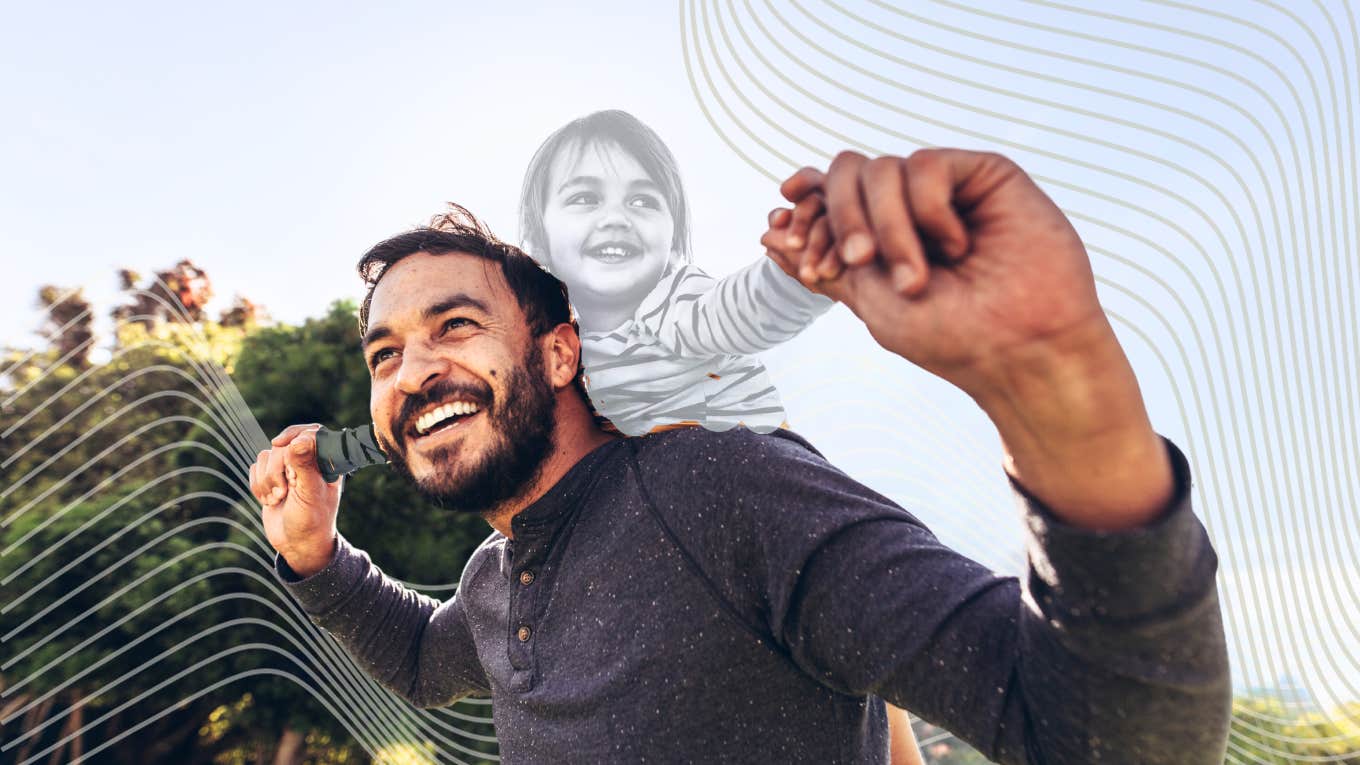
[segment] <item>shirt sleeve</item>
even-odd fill
[[[1178,480],[1174,498],[1156,522],[1126,532],[1094,532],[1067,526],[1013,483],[1027,522],[1030,567],[1024,582],[995,573],[944,546],[918,520],[882,496],[859,484],[790,438],[768,436],[734,456],[730,450],[720,471],[706,458],[723,521],[721,531],[690,534],[720,590],[790,661],[831,689],[854,695],[875,695],[946,728],[1000,764],[1126,762],[1186,765],[1222,763],[1231,701],[1226,648],[1215,582],[1217,559],[1189,504],[1189,467],[1179,450],[1165,442]]]
[[[781,271],[772,260],[763,258],[717,281],[694,266],[683,267],[673,280],[664,280],[640,307],[638,318],[642,325],[672,352],[683,357],[709,357],[723,355],[749,355],[767,350],[794,337],[833,305],[835,301],[811,291]]]
[[[339,534],[331,563],[307,578],[300,578],[277,553],[274,561],[275,575],[312,621],[334,636],[365,672],[394,693],[420,708],[444,706],[470,694],[490,694],[489,684],[477,656],[462,604],[456,595],[443,603],[408,588],[385,575],[364,553]]]

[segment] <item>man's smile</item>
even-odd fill
[[[415,427],[409,435],[411,445],[418,448],[424,448],[444,441],[466,428],[468,422],[482,415],[482,410],[470,404],[447,404],[419,418]],[[459,407],[461,413],[442,414],[453,407]],[[420,423],[431,420],[431,424],[424,428],[420,427]]]

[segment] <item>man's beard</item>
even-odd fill
[[[543,463],[553,446],[555,433],[555,393],[544,375],[542,351],[533,341],[520,366],[510,371],[503,399],[495,400],[489,385],[471,386],[444,381],[422,394],[407,399],[391,432],[399,435],[400,445],[382,444],[394,469],[415,484],[420,494],[438,506],[461,512],[484,513],[523,493],[538,476]],[[446,400],[459,391],[472,395],[488,418],[494,440],[475,463],[455,468],[453,463],[458,451],[458,446],[440,446],[428,453],[434,470],[424,478],[416,479],[405,457],[406,425],[414,414],[432,403]]]

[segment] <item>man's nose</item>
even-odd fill
[[[408,395],[417,393],[450,373],[451,362],[441,354],[417,345],[409,345],[403,351],[396,381],[398,390]]]

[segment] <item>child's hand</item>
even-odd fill
[[[843,270],[841,259],[834,251],[824,203],[820,194],[809,194],[798,201],[793,209],[779,208],[772,211],[769,217],[769,229],[760,239],[767,249],[767,255],[787,274],[803,283],[809,290],[833,297],[827,289]]]

